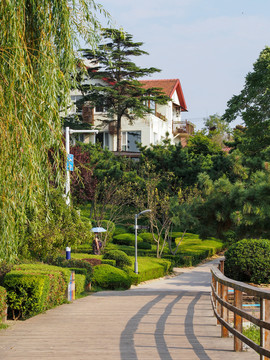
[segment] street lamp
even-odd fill
[[[138,269],[137,252],[137,231],[138,227],[137,222],[138,217],[143,214],[148,212],[152,212],[150,211],[152,210],[148,209],[146,210],[145,210],[137,214],[135,214],[135,256],[134,271],[137,275],[138,273]]]
[[[71,129],[68,127],[66,127],[65,132],[65,139],[66,151],[68,158],[66,169],[66,184],[65,188],[66,204],[69,205],[70,205],[70,178],[71,164],[69,160],[70,150],[70,135],[74,133],[92,133],[97,134],[98,132],[98,130],[75,130]],[[73,163],[72,166],[73,168]]]

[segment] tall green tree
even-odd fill
[[[204,119],[204,129],[207,133],[207,136],[214,142],[222,147],[224,146],[224,141],[225,141],[229,140],[231,131],[229,124],[220,118],[222,117],[217,114],[213,114],[215,115],[211,115]]]
[[[156,88],[144,89],[138,79],[160,71],[159,69],[153,67],[147,68],[143,68],[136,65],[130,58],[148,54],[147,52],[141,49],[143,42],[134,42],[131,35],[120,30],[110,29],[104,29],[103,34],[103,43],[99,45],[96,50],[86,49],[82,51],[84,58],[91,60],[94,67],[88,69],[88,76],[92,79],[101,79],[105,80],[105,84],[100,82],[95,85],[86,85],[84,79],[79,88],[84,95],[83,102],[88,101],[94,106],[98,105],[107,107],[107,122],[112,121],[116,121],[117,133],[117,151],[121,151],[121,126],[122,118],[125,117],[132,123],[136,118],[142,118],[145,114],[154,111],[147,105],[150,100],[160,104],[164,104],[170,100],[161,90]]]
[[[263,153],[270,145],[270,47],[266,47],[260,54],[258,59],[254,64],[253,71],[247,74],[245,84],[243,89],[239,95],[235,95],[229,100],[223,119],[230,123],[239,116],[241,117],[246,127],[243,136],[239,145],[239,149],[247,155],[252,156],[259,154],[263,157]]]
[[[51,185],[62,188],[63,184],[61,165],[61,158],[65,156],[62,141],[62,131],[59,110],[65,108],[67,97],[69,93],[71,80],[69,75],[74,70],[75,60],[74,45],[76,41],[76,32],[80,33],[88,41],[93,43],[99,26],[95,13],[98,7],[92,0],[44,0],[40,1],[32,0],[18,0],[14,1],[2,0],[0,6],[1,29],[0,34],[0,144],[0,259],[12,260],[17,257],[24,244],[26,228],[37,218],[33,213],[38,214],[42,205],[48,214],[44,216],[45,222],[50,222],[50,201]]]

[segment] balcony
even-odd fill
[[[173,124],[173,135],[176,136],[184,137],[188,137],[194,133],[195,125],[192,123],[186,120],[184,121],[174,121]]]

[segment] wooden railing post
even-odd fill
[[[225,261],[224,260],[220,260],[219,269],[222,274],[224,274],[224,265]]]
[[[242,292],[239,290],[235,290],[234,293],[234,306],[240,309],[242,308],[242,297],[243,299]],[[234,313],[234,328],[238,331],[242,333],[242,317]],[[239,340],[235,335],[234,337],[234,351],[239,352],[243,350],[243,344],[241,340]]]
[[[224,285],[223,284],[221,289],[222,293],[221,296],[223,301],[228,302],[228,287]],[[228,309],[223,306],[221,308],[221,316],[227,323],[228,321]],[[221,326],[221,336],[224,337],[229,337],[229,333],[228,329],[223,326]]]
[[[220,298],[221,298],[222,294],[222,285],[221,283],[217,281],[217,293]],[[216,309],[219,316],[221,316],[222,308],[221,303],[220,305],[219,301],[217,301]],[[217,319],[217,325],[221,324],[220,323]]]
[[[212,273],[212,288],[213,286],[212,293],[212,298],[215,306],[216,308],[216,299],[214,295],[214,292],[216,292],[216,281],[214,276]]]
[[[270,300],[262,299],[261,297],[260,302],[260,318],[261,320],[269,322],[270,320]],[[261,327],[260,330],[260,346],[268,350],[270,350],[270,331]],[[270,358],[260,355],[260,359],[262,360],[266,360]]]

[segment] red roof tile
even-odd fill
[[[172,98],[174,92],[176,89],[182,110],[183,111],[187,111],[187,108],[183,93],[179,79],[164,79],[162,80],[141,80],[139,81],[143,84],[144,88],[148,89],[152,87],[159,88],[161,88],[163,91],[168,97]]]

